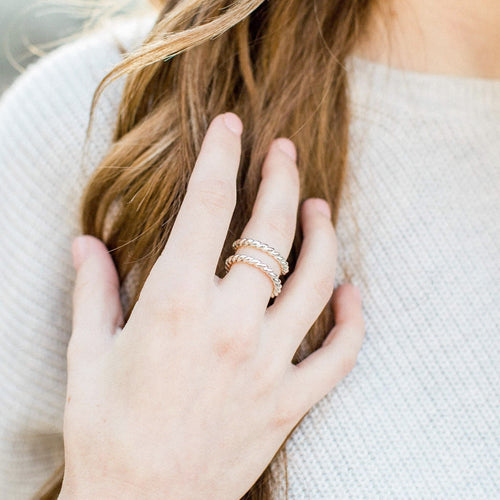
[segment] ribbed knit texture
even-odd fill
[[[287,443],[290,499],[462,499],[500,499],[500,82],[405,72],[354,58],[349,63],[353,114],[348,185],[352,206],[345,195],[338,225],[338,284],[345,280],[344,269],[354,270],[354,283],[361,287],[367,335],[353,371],[311,410]],[[0,377],[0,499],[28,499],[63,460],[62,421],[65,396],[66,369],[65,350],[71,331],[71,296],[74,279],[70,250],[71,240],[79,231],[77,216],[79,196],[91,172],[81,169],[82,150],[92,94],[101,77],[122,57],[110,30],[87,36],[53,52],[29,68],[4,95],[0,103]],[[122,86],[121,80],[107,89],[98,106],[88,164],[95,168],[109,146]],[[152,18],[137,24],[117,25],[113,30],[126,48],[132,48],[148,32]],[[122,288],[123,300],[127,300],[128,284]]]

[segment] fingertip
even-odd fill
[[[331,212],[330,207],[327,201],[321,198],[313,198],[312,201],[314,207],[316,211],[317,211],[329,218],[331,217]]]
[[[85,235],[80,235],[74,238],[71,247],[72,258],[75,269],[78,270],[83,262],[88,258],[90,254],[100,251],[108,252],[106,245],[99,239],[93,236],[83,234]]]
[[[231,112],[226,112],[223,116],[226,127],[233,133],[239,136],[242,132],[243,128],[243,124],[240,118],[235,113]]]
[[[280,150],[285,154],[293,161],[295,162],[297,158],[297,154],[296,149],[294,142],[290,139],[285,137],[281,137],[276,139],[275,138],[275,143]]]
[[[119,277],[112,258],[104,242],[96,237],[89,235],[82,235],[75,238],[72,245],[77,270],[73,295],[73,329],[81,331],[87,335],[90,331],[100,332],[104,329],[108,332],[108,325],[110,331],[115,329],[117,324],[123,326],[123,313],[120,298]]]

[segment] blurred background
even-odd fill
[[[68,40],[83,29],[89,29],[96,25],[103,16],[107,16],[125,13],[131,9],[136,9],[147,4],[147,0],[0,0],[0,94],[5,90],[27,65],[40,56]]]
[[[82,22],[69,14],[63,11],[62,5],[52,4],[37,0],[0,0],[0,33],[1,37],[0,62],[0,92],[4,91],[19,73],[19,69],[34,60],[35,56],[32,52],[39,52],[39,48],[32,47],[32,45],[46,46],[46,51],[51,49],[47,44],[78,30]],[[61,11],[54,13],[54,7]]]

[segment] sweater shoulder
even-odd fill
[[[17,167],[26,162],[26,169],[36,169],[46,176],[55,170],[66,172],[69,163],[75,168],[79,167],[94,93],[98,85],[105,76],[122,58],[124,54],[139,45],[152,25],[151,15],[134,19],[109,21],[99,30],[86,34],[75,40],[62,46],[28,66],[25,70],[4,93],[0,100],[0,159],[4,173],[15,160]],[[118,80],[107,87],[97,105],[95,122],[96,136],[101,138],[93,148],[101,154],[111,139],[116,113],[121,96],[122,81]]]
[[[140,44],[153,24],[152,15],[144,15],[140,17],[107,21],[97,30],[82,35],[72,41],[61,46],[30,64],[14,81],[6,90],[0,98],[0,109],[3,113],[12,107],[16,107],[23,102],[27,103],[34,102],[41,106],[44,101],[59,107],[67,105],[71,99],[81,104],[86,96],[92,95],[99,82],[121,59],[124,53],[131,51]]]

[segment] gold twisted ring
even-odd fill
[[[265,252],[273,257],[277,261],[280,266],[281,274],[286,275],[289,271],[289,267],[288,263],[277,250],[270,246],[258,240],[250,238],[242,238],[235,240],[232,244],[233,249],[237,249],[243,246],[249,246],[257,248]]]
[[[244,254],[234,254],[225,259],[225,270],[228,271],[233,263],[238,262],[242,262],[253,266],[263,271],[269,278],[272,282],[273,286],[273,290],[271,295],[271,299],[272,298],[278,295],[281,291],[282,285],[281,281],[278,276],[270,266],[260,260]]]

